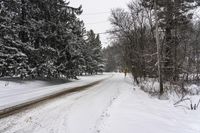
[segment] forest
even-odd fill
[[[63,0],[4,0],[0,2],[0,77],[7,78],[19,77],[23,79],[55,79],[66,78],[64,79],[75,78],[79,75],[86,74],[95,74],[103,71],[103,64],[101,48],[101,42],[98,34],[94,34],[93,30],[87,31],[84,26],[84,22],[77,17],[82,14],[82,7],[74,8],[76,7],[70,7],[70,3],[67,3]]]

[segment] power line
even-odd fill
[[[110,34],[112,32],[99,32],[101,33],[96,33],[100,35],[106,34]]]
[[[101,35],[102,34],[107,34],[120,32],[122,30],[117,30],[115,31],[109,31],[97,33],[97,34]]]
[[[108,23],[110,21],[99,21],[97,22],[85,23],[86,25],[90,25],[103,23]]]
[[[88,13],[84,14],[84,13],[79,16],[89,16],[96,15],[107,14],[111,12],[96,12],[94,13]]]

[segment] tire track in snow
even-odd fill
[[[9,117],[1,119],[0,122],[0,133],[7,132],[9,133],[9,131],[16,127],[17,129],[18,127],[18,123],[19,125],[20,121],[24,121],[27,123],[25,124],[30,124],[30,125],[34,124],[33,128],[39,127],[38,126],[40,122],[37,121],[43,121],[38,119],[40,118],[37,118],[36,120],[32,117],[34,116],[29,116],[29,114],[35,114],[35,116],[42,114],[44,111],[45,113],[45,108],[42,107],[45,106],[52,102],[52,100],[54,104],[55,102],[56,104],[57,100],[67,97],[65,98],[70,99],[72,96],[71,102],[74,102],[67,106],[63,103],[65,106],[63,107],[63,111],[64,109],[66,110],[72,106],[72,104],[73,104],[82,97],[89,94],[84,94],[87,93],[89,91],[90,91],[91,86],[86,90],[81,91],[70,93],[72,94],[67,94],[63,96],[55,98],[51,100],[47,101],[43,101],[42,103],[38,103],[31,108],[18,113]],[[50,110],[49,111],[47,107],[46,112],[49,112],[45,115],[48,122],[48,115],[51,111],[52,113],[54,112]],[[38,112],[38,107],[41,110],[39,111]],[[22,125],[23,128],[26,125]],[[62,103],[61,101],[60,105],[62,105]],[[19,132],[24,132],[20,130]],[[40,126],[41,128],[44,126]],[[86,93],[83,93],[81,92],[85,92]],[[57,110],[53,111],[56,112]],[[59,106],[54,107],[55,108]],[[34,108],[35,106],[36,108],[36,109]],[[27,120],[30,119],[32,120]],[[76,96],[77,95],[79,96]]]
[[[55,124],[55,122],[56,118],[57,118],[61,115],[64,115],[56,112],[63,112],[63,110],[68,110],[81,98],[85,96],[90,94],[93,89],[95,93],[95,86],[98,86],[98,83],[97,85],[89,87],[85,89],[67,94],[48,100],[36,104],[32,107],[25,110],[9,117],[4,118],[0,120],[0,133],[9,133],[11,132],[9,131],[22,133],[27,132],[33,132],[36,130],[43,128],[44,128],[45,131],[45,124],[48,125],[48,122],[43,124],[41,124],[44,119],[47,121],[54,121],[54,124],[50,124],[53,125],[53,126],[58,124]],[[49,114],[56,114],[56,117],[51,118],[53,119],[51,120],[49,120]],[[60,105],[61,106],[64,105],[63,109],[60,109]],[[37,118],[37,116],[40,116],[43,115],[41,118]],[[63,120],[61,119],[57,119],[58,121]],[[22,122],[23,120],[23,124],[18,124]],[[68,116],[62,116],[66,118]],[[70,112],[68,111],[65,115]],[[28,128],[31,127],[32,125],[32,128]],[[57,105],[57,106],[54,105],[58,104]],[[52,129],[51,133],[53,131]],[[43,113],[46,112],[48,113]],[[29,115],[32,114],[34,115]],[[69,103],[70,101],[70,105]]]
[[[70,93],[79,91],[84,90],[98,84],[103,81],[107,79],[113,77],[111,76],[106,78],[105,78],[95,81],[91,83],[86,84],[81,86],[69,87],[68,89],[64,89],[61,91],[55,91],[55,93],[51,93],[47,94],[44,95],[39,97],[36,99],[33,98],[33,99],[26,102],[23,102],[19,104],[3,109],[0,110],[0,119],[16,113],[21,112],[21,110],[25,110],[26,108],[30,108],[30,105],[32,108],[32,105],[39,103],[43,101],[44,101],[55,98],[59,96],[60,96]],[[16,96],[15,98],[17,98]],[[48,87],[47,88],[48,90]]]
[[[117,88],[117,93],[110,101],[108,105],[102,113],[100,118],[97,120],[94,129],[95,127],[95,133],[100,133],[101,131],[100,126],[102,126],[104,122],[104,120],[110,116],[109,112],[108,114],[109,109],[118,98],[120,94],[120,88]]]
[[[104,128],[105,124],[105,123],[110,116],[111,114],[110,115],[109,111],[115,103],[121,101],[122,96],[124,92],[123,88],[125,87],[123,86],[118,86],[117,90],[118,89],[116,96],[113,97],[105,110],[103,111],[101,116],[96,123],[95,128],[95,132],[93,133],[101,133]],[[127,84],[125,85],[131,85],[132,87],[133,82],[128,80],[126,79],[128,78],[124,78],[121,80],[125,83]],[[127,87],[128,89],[129,92],[130,90],[130,94],[133,94],[135,90],[135,88],[131,88]]]
[[[120,92],[119,91],[123,86],[123,79],[117,76],[106,80],[95,86],[91,87],[89,89],[79,92],[72,93],[61,96],[52,100],[46,101],[32,109],[28,109],[24,114],[18,117],[17,118],[15,114],[13,117],[8,118],[7,122],[12,119],[13,126],[5,130],[1,133],[26,133],[26,132],[30,133],[34,132],[35,133],[92,133],[96,132],[104,119],[101,119],[101,116],[106,114],[110,107],[118,97]],[[0,130],[4,127],[0,125]],[[5,123],[5,118],[4,121]],[[0,122],[1,124],[1,119]]]
[[[48,122],[43,125],[42,122],[47,121],[52,121],[54,122],[50,124],[53,125],[58,125],[56,121],[60,121],[61,116],[66,118],[69,112],[69,110],[76,102],[76,101],[85,96],[89,94],[84,94],[88,91],[87,89],[85,93],[78,93],[80,92],[73,93],[69,95],[64,96],[54,99],[52,105],[55,104],[56,104],[57,100],[59,100],[65,98],[70,99],[70,104],[66,105],[64,101],[61,100],[58,105],[52,108],[48,107],[46,108],[42,106],[48,106],[48,104],[53,101],[47,101],[41,105],[39,105],[40,111],[36,111],[38,110],[38,106],[37,109],[31,109],[27,111],[21,113],[20,112],[18,116],[13,119],[12,120],[12,121],[8,126],[1,130],[0,131],[1,133],[5,132],[5,133],[10,131],[18,133],[23,132],[37,132],[37,130],[41,130],[41,128],[44,128],[44,130],[49,130],[45,128],[45,124],[49,126],[49,124]],[[25,121],[27,125],[21,125],[20,124],[21,128],[19,131],[19,127],[17,124],[21,121]],[[56,114],[56,116],[55,116],[49,120],[49,114]],[[31,128],[24,128],[27,130],[25,130],[22,128],[26,126],[29,127],[29,126],[32,127],[30,125],[34,126],[30,129]],[[34,114],[34,116],[28,116],[25,114]],[[61,113],[63,114],[56,113],[58,112],[65,112],[65,114]],[[30,121],[26,121],[30,118],[33,119]],[[63,106],[61,105],[65,105],[61,108],[58,106]],[[42,117],[38,118],[37,118],[37,116],[41,116]],[[72,99],[69,98],[73,97],[72,98]],[[53,131],[52,129],[51,133]],[[67,111],[62,111],[65,110]],[[48,113],[43,113],[46,112]],[[12,129],[15,128],[17,129]],[[42,116],[40,115],[44,115]],[[6,121],[5,123],[7,123]],[[50,127],[52,127],[51,125]],[[55,131],[54,133],[56,133]]]
[[[52,114],[57,114],[56,118],[55,116],[54,122],[50,123],[44,123],[47,125],[50,127],[51,127],[51,129],[47,129],[47,131],[42,131],[43,132],[60,133],[65,132],[70,133],[70,131],[67,123],[68,121],[68,116],[73,112],[72,107],[77,104],[81,101],[85,101],[84,100],[85,97],[87,100],[87,96],[91,97],[91,96],[95,97],[102,93],[106,91],[105,89],[99,89],[97,88],[101,88],[101,86],[104,86],[104,82],[110,82],[106,80],[107,81],[102,82],[102,83],[92,87],[84,92],[77,92],[78,95],[80,93],[80,96],[76,97],[74,97],[71,104],[66,107],[68,108],[62,107],[62,109],[55,110],[52,112],[56,112]],[[49,120],[49,114],[39,122],[41,123]],[[32,129],[32,132],[34,132],[38,133],[39,131],[41,132],[41,128],[39,127],[36,129]],[[55,113],[58,112],[64,112],[61,110],[67,110],[67,112],[61,114]],[[60,125],[64,125],[64,130],[57,126]],[[58,123],[62,123],[63,124],[58,124]],[[66,100],[67,99],[63,100],[66,101]],[[55,108],[57,108],[56,106]]]

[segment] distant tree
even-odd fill
[[[103,62],[102,53],[101,42],[98,34],[97,36],[93,31],[94,30],[91,30],[87,32],[86,47],[87,47],[86,49],[86,53],[85,51],[86,56],[85,60],[86,62],[86,66],[85,71],[90,74],[99,73],[97,72],[102,72],[103,70]]]
[[[113,41],[111,46],[107,46],[107,47],[103,49],[103,55],[105,62],[104,60],[105,66],[105,71],[107,72],[122,71],[123,71],[124,66],[125,62],[124,64],[123,53],[122,46],[119,44],[114,42]]]

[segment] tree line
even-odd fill
[[[82,7],[76,8],[70,6],[63,0],[4,0],[0,2],[0,77],[16,77],[36,79],[71,78],[76,78],[76,76],[84,74],[95,74],[103,71],[103,65],[100,37],[91,30],[86,32],[83,21],[81,21],[78,17],[82,12]]]
[[[136,82],[139,83],[140,79],[153,78],[159,78],[159,71],[160,71],[160,77],[163,82],[162,84],[166,82],[181,84],[192,79],[194,81],[199,81],[200,77],[200,65],[199,67],[200,59],[200,20],[194,20],[195,16],[194,11],[196,9],[200,6],[200,2],[197,0],[139,0],[136,1],[131,1],[128,5],[128,10],[122,9],[121,8],[113,9],[111,13],[110,21],[112,25],[112,29],[110,30],[111,36],[113,39],[112,46],[120,50],[120,56],[117,60],[121,62],[123,69],[127,68],[132,74]],[[161,88],[160,93],[163,94],[163,88]],[[158,68],[160,62],[160,70]]]

